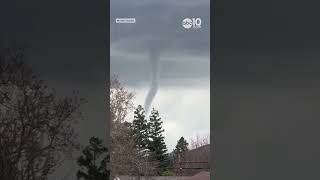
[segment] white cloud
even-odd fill
[[[164,123],[163,126],[165,130],[164,134],[166,143],[168,147],[169,151],[172,151],[180,137],[183,136],[188,140],[196,136],[196,134],[205,135],[210,133],[210,96],[209,81],[207,87],[201,87],[193,88],[195,87],[185,88],[160,88],[153,102],[152,107],[156,108],[159,112],[162,119]],[[135,105],[143,105],[146,94],[148,90],[147,88],[141,88],[139,89],[129,89],[136,93],[136,98]]]

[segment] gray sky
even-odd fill
[[[107,66],[106,61],[107,57],[104,48],[30,48],[26,50],[26,61],[41,78],[48,84],[50,88],[54,88],[59,96],[63,97],[72,95],[73,91],[79,91],[79,97],[87,99],[87,104],[82,105],[80,110],[83,115],[83,119],[79,119],[77,123],[73,125],[76,133],[77,133],[79,143],[84,146],[88,144],[90,137],[94,136],[101,138],[107,145],[109,131],[107,117],[107,105],[106,98],[102,98],[107,96],[107,88],[106,84],[107,78],[106,70]],[[76,179],[76,174],[78,167],[75,160],[79,157],[80,152],[74,152],[72,155],[74,159],[72,160],[67,160],[50,176],[49,180],[55,180],[64,178],[66,180],[72,180]]]
[[[55,88],[60,96],[69,96],[73,90],[79,91],[79,96],[85,98],[89,102],[81,107],[81,111],[85,118],[77,124],[74,125],[75,130],[79,137],[79,142],[83,145],[87,145],[90,137],[95,136],[99,137],[108,143],[109,133],[108,119],[106,101],[107,90],[106,84],[108,77],[107,67],[109,58],[108,49],[108,38],[109,31],[107,23],[108,8],[107,1],[91,1],[89,4],[87,0],[59,0],[43,2],[36,0],[31,0],[27,2],[18,2],[18,0],[6,0],[1,2],[0,9],[0,20],[1,24],[0,33],[0,46],[4,47],[19,46],[26,47],[26,61],[40,76],[51,88]],[[67,160],[50,176],[49,180],[75,180],[78,167],[75,162]],[[73,155],[74,160],[79,156],[79,152],[75,152]]]
[[[116,74],[124,85],[136,94],[135,106],[139,104],[143,105],[150,86],[151,72],[150,73],[151,65],[149,55],[149,48],[156,49],[160,55],[159,65],[160,71],[159,76],[159,89],[151,106],[158,109],[164,123],[166,143],[170,152],[173,149],[178,139],[183,135],[188,140],[197,134],[202,135],[207,135],[210,131],[210,76],[209,39],[210,35],[209,28],[210,15],[209,0],[201,0],[197,1],[185,0],[173,1],[165,0],[161,1],[151,0],[140,0],[136,1],[126,0],[112,0],[111,5],[111,73]],[[181,22],[184,18],[191,18],[198,17],[202,19],[202,25],[201,29],[191,29],[187,30],[182,27]],[[115,24],[115,18],[132,17],[136,18],[136,24]]]
[[[288,179],[292,180],[307,179],[319,179],[319,158],[320,144],[318,143],[319,135],[320,75],[320,33],[320,26],[317,22],[319,18],[319,1],[312,1],[276,0],[263,1],[255,0],[228,0],[215,3],[214,17],[215,23],[214,39],[216,64],[214,68],[215,80],[214,112],[215,116],[214,124],[215,150],[214,160],[215,164],[214,179],[236,180],[253,180]]]

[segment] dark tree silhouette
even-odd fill
[[[102,144],[102,140],[96,137],[92,137],[89,141],[89,145],[82,151],[83,155],[82,155],[78,158],[77,162],[81,169],[77,172],[77,179],[92,180],[108,180],[109,178],[110,173],[108,169],[107,168],[107,164],[109,163],[110,159],[107,148]]]
[[[148,132],[149,139],[148,144],[148,148],[152,157],[153,158],[159,162],[158,176],[159,175],[160,175],[168,168],[169,164],[167,150],[166,144],[165,143],[163,134],[164,130],[162,126],[163,122],[159,116],[159,112],[157,110],[153,109],[152,109],[148,124],[149,129]]]
[[[175,168],[175,174],[180,174],[181,176],[182,170],[180,166],[182,165],[180,163],[184,161],[185,161],[186,153],[187,153],[189,149],[188,148],[188,143],[183,136],[178,141],[176,146],[173,152],[173,160]]]
[[[146,118],[145,117],[145,112],[142,106],[140,104],[134,112],[134,118],[131,125],[132,134],[135,139],[137,146],[138,150],[141,151],[146,151],[149,139],[148,138],[148,131],[149,127],[148,126],[148,122]]]
[[[6,180],[14,180],[17,172],[17,170],[12,164],[9,160],[11,160],[8,157],[8,153],[7,153],[5,148],[1,148],[0,151],[0,178]]]
[[[185,139],[184,137],[181,137],[178,141],[176,146],[173,152],[175,157],[176,162],[177,161],[182,161],[180,160],[184,159],[185,154],[188,150],[188,143]]]
[[[0,48],[0,148],[0,179],[17,180],[45,180],[62,162],[74,149],[78,147],[77,138],[72,126],[79,117],[78,109],[84,101],[76,95],[69,97],[59,98],[53,89],[48,88],[44,81],[24,62],[24,50],[19,48]]]

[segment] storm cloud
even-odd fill
[[[183,85],[187,85],[189,80],[197,84],[201,81],[208,81],[209,77],[209,42],[209,32],[210,28],[209,19],[209,1],[205,0],[197,1],[174,1],[136,1],[123,0],[119,1],[111,1],[111,30],[111,73],[118,74],[119,78],[127,84],[131,86],[139,86],[148,83],[149,79],[150,73],[145,66],[148,62],[148,50],[151,45],[159,49],[161,58],[160,67],[160,84],[165,86],[170,84],[173,79],[176,86]],[[202,18],[202,28],[197,30],[186,30],[181,25],[181,21],[187,17],[198,17]],[[115,24],[114,22],[116,17],[132,17],[136,18],[136,24]],[[136,73],[131,73],[134,68]],[[139,82],[135,81],[139,78]],[[128,2],[130,6],[126,5]]]
[[[208,134],[210,122],[210,90],[210,23],[210,11],[209,0],[194,1],[190,0],[169,1],[145,0],[136,1],[124,0],[115,0],[111,2],[111,64],[111,73],[116,74],[119,78],[123,85],[132,91],[136,94],[135,105],[141,104],[145,103],[145,107],[156,108],[159,112],[164,122],[165,132],[165,140],[168,146],[169,152],[173,149],[178,139],[182,136],[189,140],[196,134]],[[184,29],[181,24],[183,19],[197,17],[202,18],[202,25],[200,29]],[[115,24],[115,18],[127,17],[136,18],[136,24]],[[159,73],[155,80],[155,73]],[[154,66],[150,65],[157,65],[156,72]]]

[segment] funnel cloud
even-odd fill
[[[150,107],[155,96],[158,90],[159,72],[159,60],[160,58],[159,51],[154,48],[151,48],[149,53],[149,57],[151,66],[151,86],[145,100],[144,106],[146,114],[148,114]]]

